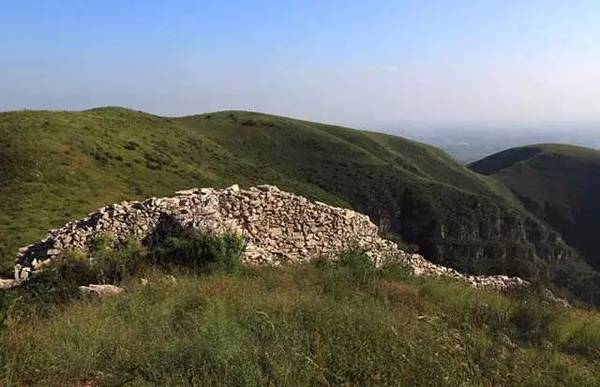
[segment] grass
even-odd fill
[[[6,385],[75,385],[85,383],[104,385],[445,385],[597,385],[600,381],[600,314],[578,310],[564,311],[543,303],[533,295],[524,298],[477,290],[456,282],[411,277],[402,267],[390,266],[382,270],[374,270],[360,254],[351,251],[334,264],[322,260],[309,264],[279,268],[262,267],[229,273],[219,270],[203,275],[178,274],[173,281],[161,270],[149,269],[125,280],[127,291],[119,297],[101,299],[85,298],[62,305],[49,314],[29,316],[26,321],[8,317],[4,334],[0,338],[2,377]],[[139,282],[142,276],[150,282],[145,287]]]
[[[58,227],[99,207],[116,201],[171,195],[175,190],[197,186],[223,187],[235,183],[245,186],[260,183],[270,183],[305,196],[332,204],[350,207],[368,214],[386,231],[398,234],[408,244],[418,245],[424,256],[467,271],[490,272],[508,272],[516,267],[501,258],[519,252],[521,260],[532,261],[570,254],[569,250],[552,231],[525,211],[512,193],[495,180],[472,172],[436,148],[397,137],[250,112],[222,112],[179,118],[167,118],[120,108],[100,108],[79,112],[31,111],[0,113],[0,261],[6,273],[10,273],[17,248],[42,238],[48,229]],[[524,241],[512,231],[525,221],[529,240]]]

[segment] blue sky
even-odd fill
[[[516,1],[293,1],[102,1],[0,0],[0,111],[27,108],[76,109],[105,105],[121,105],[165,115],[180,115],[227,109],[256,110],[348,125],[367,126],[410,122],[600,121],[600,1]]]

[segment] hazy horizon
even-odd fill
[[[394,130],[416,125],[441,128],[460,124],[492,131],[500,127],[576,125],[596,133],[600,117],[600,48],[595,41],[600,34],[600,3],[593,1],[529,1],[516,3],[460,1],[330,2],[209,2],[177,1],[166,3],[155,1],[52,1],[0,1],[0,51],[0,111],[27,109],[77,110],[99,106],[123,106],[162,115],[176,116],[220,110],[250,110],[363,128]]]

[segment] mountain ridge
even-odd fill
[[[600,207],[595,203],[600,194],[600,151],[579,146],[559,144],[535,144],[527,146],[509,149],[490,156],[470,165],[471,170],[493,177],[508,187],[519,197],[528,209],[560,232],[570,244],[579,249],[593,266],[600,269],[600,254],[595,239],[600,230],[598,222],[600,218]]]

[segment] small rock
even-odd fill
[[[17,280],[13,279],[0,279],[0,290],[4,290],[9,289],[16,287],[19,283]]]
[[[80,286],[79,289],[83,294],[94,294],[100,296],[110,296],[117,295],[123,292],[124,289],[120,287],[112,285],[105,285],[91,284],[87,286]]]
[[[262,185],[257,185],[259,186],[255,187],[264,192],[280,192],[279,188],[273,185],[264,184]]]
[[[198,193],[198,188],[191,188],[191,189],[176,191],[175,194],[180,195],[193,195]]]

